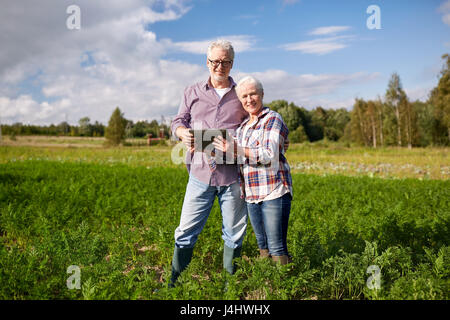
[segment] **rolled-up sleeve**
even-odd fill
[[[171,124],[172,138],[174,140],[179,140],[175,133],[177,128],[181,126],[188,128],[190,128],[191,118],[191,109],[192,101],[190,92],[191,88],[187,87],[185,90],[182,98],[180,104],[177,116],[173,119]]]

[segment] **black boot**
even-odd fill
[[[193,252],[193,248],[181,248],[175,247],[172,262],[172,272],[170,281],[168,286],[171,288],[175,287],[175,283],[177,280],[182,271],[186,269],[190,262],[192,257]]]

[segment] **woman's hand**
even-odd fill
[[[231,142],[225,139],[221,136],[218,136],[213,139],[213,144],[215,148],[216,149],[222,151],[223,153],[232,152],[233,152],[234,147],[235,143],[229,143]]]

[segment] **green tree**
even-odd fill
[[[303,126],[301,125],[300,125],[293,131],[289,133],[289,138],[290,142],[295,143],[299,143],[308,141],[308,136],[307,136]]]
[[[90,123],[90,118],[88,117],[83,117],[78,121],[79,125],[79,134],[83,136],[92,136],[92,126]]]
[[[412,105],[408,99],[403,99],[401,103],[402,117],[401,122],[403,123],[402,127],[404,128],[403,133],[404,131],[404,140],[410,150],[413,145],[418,145],[418,137],[417,116],[415,110]]]
[[[107,144],[112,145],[118,145],[124,141],[125,135],[125,129],[127,121],[124,117],[119,108],[120,107],[116,107],[111,116],[109,120],[108,125],[105,131],[105,135]]]
[[[370,126],[367,122],[366,116],[366,112],[368,107],[367,102],[362,99],[356,98],[351,114],[350,126],[350,130],[351,140],[359,144],[362,144],[367,146],[370,145],[371,140],[369,136],[370,132]]]
[[[395,122],[397,138],[397,142],[398,146],[402,146],[403,142],[402,141],[402,127],[401,114],[402,108],[405,104],[405,100],[407,99],[406,94],[403,89],[401,83],[400,76],[396,73],[392,73],[385,96],[388,106],[390,106],[395,116]]]
[[[279,109],[283,108],[288,106],[288,102],[285,100],[275,100],[266,105],[270,108],[270,109],[276,112],[279,112]]]
[[[418,101],[416,101],[411,104],[417,116],[418,138],[418,145],[424,147],[433,144],[433,131],[435,122],[434,111],[434,107],[431,103]]]
[[[58,134],[64,135],[68,135],[71,129],[71,126],[65,121],[64,121],[59,124],[58,123],[57,130]]]
[[[450,55],[445,53],[442,57],[445,61],[437,87],[432,90],[429,101],[434,107],[434,112],[435,122],[433,128],[433,141],[435,144],[446,145],[450,145]]]
[[[132,126],[130,130],[130,136],[137,137],[144,137],[149,132],[148,125],[147,121],[139,121],[135,123],[136,124],[131,123]]]
[[[378,129],[377,113],[378,115],[377,107],[376,103],[373,101],[368,101],[367,105],[366,116],[368,124],[368,132],[367,132],[369,136],[368,138],[372,141],[372,145],[375,149],[377,146],[377,140],[379,128]]]
[[[346,109],[342,108],[337,110],[331,109],[327,110],[327,116],[325,125],[324,134],[326,138],[333,141],[337,141],[344,135],[344,131],[347,124],[350,120],[350,113]]]
[[[92,135],[96,137],[100,137],[104,136],[105,132],[105,126],[97,121],[95,121],[95,122],[92,126],[91,124],[92,131]]]
[[[326,125],[327,115],[327,111],[319,106],[310,112],[309,113],[308,121],[305,129],[310,141],[312,142],[324,139],[324,130]]]
[[[282,117],[285,123],[289,130],[289,131],[293,131],[299,127],[302,123],[301,112],[299,108],[292,103],[289,104],[289,105],[281,107],[278,111],[278,112]]]
[[[326,110],[320,106],[311,111],[306,110],[305,108],[296,106],[293,102],[289,103],[285,100],[275,100],[268,104],[269,108],[279,113],[282,117],[288,128],[290,133],[289,136],[291,141],[302,142],[307,140],[312,141],[317,141],[322,139],[325,137],[330,140],[336,141],[343,137],[345,129],[350,120],[350,112],[343,108],[335,110],[331,109]]]
[[[386,107],[382,102],[380,98],[376,100],[365,101],[362,99],[356,99],[351,115],[351,119],[345,130],[345,139],[368,146],[377,147],[385,144],[386,112]],[[394,123],[390,127],[394,128]]]
[[[277,112],[282,116],[283,120],[288,128],[290,133],[289,138],[291,142],[301,142],[311,140],[307,132],[307,128],[311,120],[311,116],[307,110],[302,107],[298,107],[293,102],[289,103],[285,100],[275,100],[270,103],[267,106],[271,109]]]

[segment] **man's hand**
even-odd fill
[[[190,129],[183,127],[178,127],[176,130],[176,134],[182,141],[185,146],[186,144],[187,150],[191,153],[193,153],[195,151],[194,142],[194,138],[192,133],[190,133]]]

